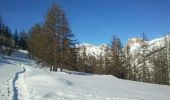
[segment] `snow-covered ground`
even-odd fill
[[[0,100],[170,100],[170,86],[150,84],[146,83],[130,81],[126,80],[118,79],[113,76],[109,75],[101,75],[77,73],[72,73],[72,74],[61,72],[52,72],[46,71],[42,69],[36,68],[34,61],[30,60],[26,57],[27,52],[20,50],[10,57],[0,58]]]

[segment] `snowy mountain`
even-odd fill
[[[128,46],[130,47],[130,52],[132,52],[138,49],[139,47],[140,49],[141,44],[142,46],[143,40],[140,38],[135,38],[137,37],[129,39],[125,47],[125,49],[127,45]]]
[[[108,46],[106,44],[102,44],[98,46],[92,45],[93,44],[84,43],[83,44],[77,45],[77,48],[81,49],[80,50],[80,54],[84,53],[82,52],[85,51],[87,55],[91,55],[96,56],[104,55],[104,53],[106,49]]]
[[[27,51],[19,50],[11,56],[5,56],[5,59],[0,57],[0,100],[170,100],[170,86],[152,84],[132,81],[125,80],[119,79],[113,76],[109,75],[102,75],[90,74],[75,72],[68,73],[62,72],[50,72],[46,70],[42,69],[36,68],[36,63],[32,60],[27,58]]]
[[[130,51],[132,54],[135,53],[139,52],[143,43],[149,47],[146,47],[150,50],[148,51],[152,51],[154,47],[156,49],[157,49],[164,46],[165,42],[165,38],[170,39],[170,35],[166,35],[166,36],[159,38],[148,41],[143,41],[142,38],[135,37],[128,40],[124,48],[122,49],[126,49],[128,44],[129,48],[130,46]],[[81,44],[76,46],[79,48],[80,48],[80,52],[82,55],[84,48],[85,50],[87,55],[91,55],[100,56],[101,54],[104,55],[106,48],[109,48],[109,46],[105,44],[103,44],[96,46],[91,44],[85,43]]]
[[[135,38],[129,39],[126,45],[126,46],[129,45],[130,47],[130,51],[132,52],[139,49],[142,45],[142,43],[145,43],[148,47],[149,50],[152,50],[154,46],[154,48],[164,47],[163,46],[165,45],[165,41],[166,39],[169,40],[170,39],[170,35],[166,35],[166,36],[159,38],[148,41],[144,41],[140,38]]]

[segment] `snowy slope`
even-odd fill
[[[0,100],[170,100],[170,86],[158,85],[150,84],[118,79],[110,75],[101,75],[77,73],[72,73],[72,74],[61,72],[51,72],[47,71],[37,68],[35,68],[36,64],[31,60],[27,59],[25,55],[26,51],[19,51],[11,57],[6,57],[6,59],[0,58]]]
[[[28,100],[31,98],[25,98],[23,97],[29,97],[29,96],[34,100],[56,100],[54,99],[63,100],[169,100],[170,98],[170,87],[166,86],[162,86],[143,83],[121,80],[116,78],[112,76],[100,75],[87,75],[69,74],[60,72],[56,73],[44,72],[41,70],[31,68],[27,66],[26,69],[28,70],[26,74],[25,75],[25,83],[27,83],[26,87],[30,89],[31,90],[27,92],[29,93],[24,95],[20,98],[24,98],[24,100],[28,99]],[[35,72],[31,71],[35,70]],[[25,91],[22,92],[25,93]]]

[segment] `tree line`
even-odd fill
[[[147,39],[145,33],[142,33],[142,35],[140,39],[139,37],[140,45],[141,45],[138,49],[137,51],[133,52],[130,51],[132,46],[131,47],[128,43],[125,47],[122,46],[121,41],[120,39],[115,36],[113,36],[113,38],[111,42],[111,45],[106,47],[106,48],[103,55],[102,53],[104,52],[101,52],[100,56],[96,57],[95,55],[87,55],[86,52],[86,48],[84,48],[82,53],[80,56],[81,60],[77,63],[80,63],[79,68],[80,66],[85,69],[84,72],[89,72],[99,74],[110,74],[122,79],[126,79],[136,81],[151,83],[161,84],[170,85],[170,35],[165,36],[160,45],[156,44],[149,44],[147,43]]]
[[[17,30],[14,32],[12,32],[8,26],[3,22],[2,16],[0,16],[0,53],[4,55],[11,55],[12,51],[15,49],[27,49],[27,41],[26,43],[28,35],[27,34],[25,31],[18,32]]]

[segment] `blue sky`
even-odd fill
[[[42,23],[46,13],[48,9],[52,3],[54,1],[58,2],[65,11],[69,20],[72,30],[76,35],[76,39],[78,39],[80,43],[84,43],[84,42],[93,44],[98,45],[102,43],[109,43],[112,38],[113,34],[114,34],[121,39],[123,43],[127,42],[128,38],[140,36],[144,31],[149,39],[153,39],[164,35],[165,33],[170,32],[170,0],[0,0],[0,14],[3,18],[4,22],[10,27],[12,31],[16,29],[19,30],[27,30],[36,23]]]

